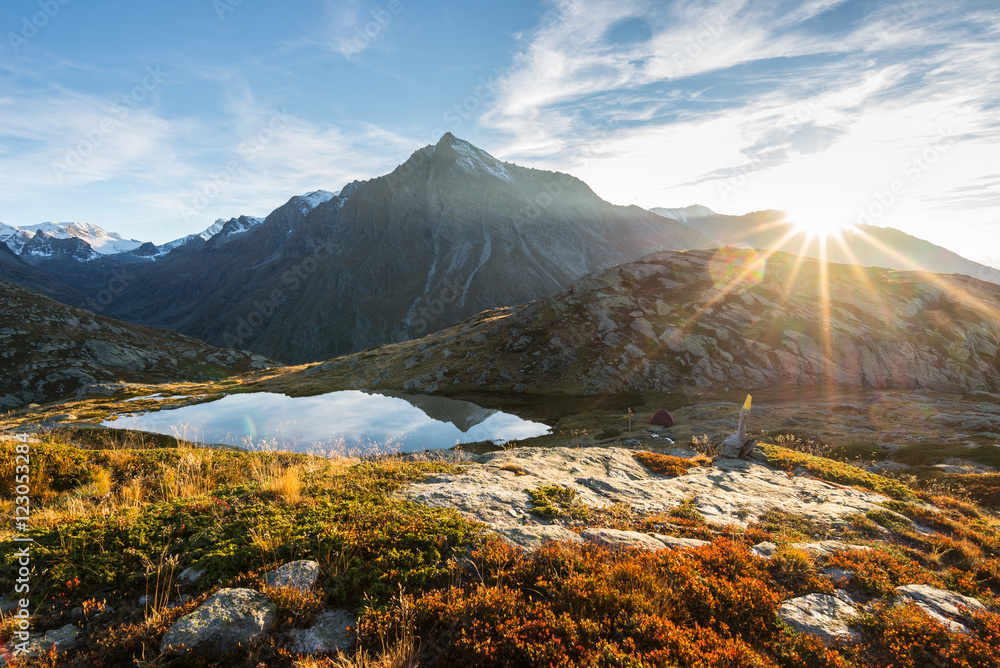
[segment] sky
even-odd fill
[[[386,173],[448,130],[506,161],[572,173],[612,203],[672,207],[701,204],[732,215],[774,207],[809,225],[832,227],[859,222],[897,228],[950,248],[971,259],[1000,267],[1000,15],[993,0],[864,0],[597,1],[313,0],[280,3],[257,0],[177,0],[166,2],[55,0],[5,0],[0,12],[0,223],[23,226],[49,221],[88,222],[131,238],[159,243],[205,229],[218,217],[265,215],[292,196]]]

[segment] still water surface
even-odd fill
[[[202,443],[222,443],[247,447],[270,447],[299,452],[332,449],[369,452],[373,450],[410,452],[428,449],[450,448],[457,444],[490,441],[498,444],[550,433],[548,426],[493,409],[486,409],[469,402],[436,397],[387,392],[340,391],[309,397],[292,397],[271,393],[234,394],[215,401],[175,409],[121,416],[104,422],[104,426],[139,430],[175,436]]]

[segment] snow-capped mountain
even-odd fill
[[[65,239],[76,238],[87,243],[93,251],[101,255],[111,255],[131,251],[142,245],[141,241],[123,238],[119,234],[107,231],[97,226],[86,223],[67,222],[63,223],[46,222],[41,224],[19,227],[0,224],[0,241],[4,241],[14,252],[20,254],[27,243],[41,232],[52,239]]]
[[[176,248],[184,245],[201,241],[208,241],[225,230],[227,235],[236,235],[244,233],[264,222],[264,218],[248,216],[242,216],[228,220],[220,218],[202,232],[186,236],[157,246],[157,253],[148,256],[155,259],[168,253]]]

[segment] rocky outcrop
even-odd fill
[[[393,389],[413,380],[433,379],[434,387],[473,390],[606,393],[703,388],[750,391],[756,388],[832,386],[861,389],[918,388],[948,392],[997,391],[1000,374],[1000,286],[967,278],[822,263],[780,253],[765,258],[753,250],[718,250],[660,253],[586,277],[562,292],[515,309],[488,312],[435,336],[329,362],[307,370],[311,378],[345,386]]]
[[[409,498],[437,507],[454,508],[466,517],[486,523],[521,545],[536,545],[548,538],[563,541],[568,532],[560,526],[557,530],[533,514],[528,490],[557,484],[575,490],[577,502],[589,507],[608,507],[622,502],[642,512],[665,512],[687,501],[711,523],[746,525],[774,507],[834,525],[844,522],[843,517],[878,507],[886,497],[801,476],[795,476],[746,460],[719,460],[711,467],[693,467],[684,475],[673,477],[654,474],[633,458],[633,451],[621,448],[558,448],[525,448],[470,456],[471,462],[458,473],[438,475],[408,487],[404,492]],[[616,533],[603,530],[601,541],[611,543]],[[656,548],[652,542],[660,537],[643,535],[642,542]]]
[[[244,351],[213,348],[200,341],[169,331],[132,325],[58,303],[20,286],[0,280],[0,411],[35,402],[47,402],[73,395],[79,397],[112,395],[125,387],[122,381],[148,383],[208,380],[277,364],[260,356]]]

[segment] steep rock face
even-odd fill
[[[175,329],[220,345],[248,348],[282,360],[298,362],[324,359],[375,345],[424,335],[491,307],[520,304],[552,292],[593,271],[661,249],[705,247],[709,239],[688,227],[635,207],[617,207],[602,200],[582,182],[567,175],[524,168],[501,161],[449,133],[435,146],[424,147],[389,175],[366,182],[354,182],[319,204],[296,197],[270,215],[261,225],[217,248],[210,243],[187,254],[174,253],[143,271],[111,308],[120,317]]]
[[[446,384],[453,388],[604,393],[689,387],[745,389],[831,385],[848,388],[922,388],[942,391],[997,390],[1000,383],[1000,287],[962,277],[827,264],[777,252],[768,259],[751,250],[717,250],[659,253],[591,275],[559,293],[515,309],[488,312],[432,337],[326,363],[299,373],[360,386],[435,390]]]
[[[262,357],[240,350],[221,350],[194,339],[172,332],[134,325],[102,317],[85,310],[69,307],[12,283],[0,282],[0,410],[16,407],[29,402],[46,402],[64,397],[94,383],[121,380],[141,382],[159,382],[183,380],[208,380],[251,369],[275,365]]]

